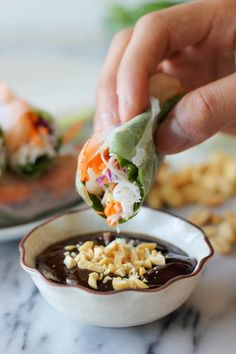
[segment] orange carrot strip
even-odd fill
[[[112,215],[117,214],[121,209],[121,204],[118,202],[111,201],[111,202],[106,205],[104,212],[107,217],[111,216]]]
[[[48,135],[48,129],[45,127],[38,127],[38,132],[42,135]]]
[[[99,146],[96,147],[93,143],[92,145],[92,140],[88,140],[85,144],[79,156],[78,166],[80,170],[81,181],[86,183],[89,179],[88,172],[87,173],[88,168],[92,168],[95,174],[100,175],[101,171],[103,171],[106,167],[101,157],[100,153],[95,155],[92,159],[90,159],[93,155],[98,147]],[[104,152],[104,156],[105,160],[109,160],[109,151],[107,148]]]
[[[97,214],[100,215],[105,215],[104,211],[97,211]]]
[[[64,133],[63,140],[63,144],[66,144],[73,140],[75,137],[81,130],[83,126],[84,125],[80,122],[77,123],[73,125]]]

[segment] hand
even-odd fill
[[[147,108],[149,99],[148,86],[150,77],[158,71],[162,71],[173,75],[180,80],[188,92],[183,99],[179,102],[159,128],[156,135],[157,148],[165,153],[173,153],[181,151],[200,143],[221,130],[236,134],[236,0],[200,0],[167,9],[159,12],[154,12],[144,16],[136,24],[134,28],[123,30],[114,37],[105,62],[97,90],[97,110],[95,120],[95,127],[103,128],[110,124],[114,124],[127,121]]]

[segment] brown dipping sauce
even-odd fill
[[[82,243],[86,241],[93,241],[95,245],[101,245],[105,246],[109,243],[117,238],[124,238],[127,242],[134,239],[134,245],[136,246],[143,242],[153,242],[157,243],[157,250],[160,251],[165,256],[166,264],[159,266],[155,266],[147,271],[144,276],[144,277],[149,288],[158,288],[177,276],[191,274],[194,270],[197,263],[196,259],[190,257],[183,251],[179,248],[167,242],[165,242],[159,239],[148,237],[144,235],[140,235],[128,233],[124,234],[110,233],[109,239],[103,237],[103,232],[87,234],[71,238],[53,245],[41,253],[36,259],[36,268],[47,278],[57,283],[71,285],[79,285],[90,289],[88,282],[88,277],[91,271],[84,269],[79,269],[77,266],[71,269],[67,269],[63,262],[65,257],[64,255],[65,251],[64,247],[68,245]],[[103,292],[114,290],[112,286],[112,280],[110,280],[104,284],[101,280],[97,282],[98,288],[97,290]],[[109,276],[114,277],[114,275],[109,274]]]

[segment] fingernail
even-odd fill
[[[191,146],[191,142],[189,138],[184,131],[183,131],[178,123],[177,118],[169,118],[169,119],[163,122],[158,130],[157,129],[156,138],[157,148],[162,152],[170,154],[179,152],[185,149],[186,148]]]
[[[124,95],[118,94],[119,102],[119,113],[120,119],[123,123],[124,122],[128,119],[130,110],[132,106],[132,98],[128,96]]]

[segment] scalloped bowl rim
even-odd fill
[[[117,294],[118,293],[130,291],[131,292],[138,292],[147,293],[159,292],[169,287],[174,283],[180,280],[188,278],[192,278],[199,274],[208,260],[213,256],[214,252],[213,248],[204,231],[199,227],[187,220],[166,210],[150,208],[150,207],[143,206],[142,209],[148,209],[174,217],[181,220],[186,223],[191,225],[199,231],[204,241],[208,247],[209,252],[206,256],[202,257],[200,261],[197,260],[197,264],[193,272],[189,274],[176,276],[168,281],[163,285],[157,288],[147,289],[131,289],[113,290],[104,292],[100,292],[95,290],[78,285],[70,285],[57,283],[52,281],[48,279],[43,275],[34,267],[27,265],[25,261],[25,257],[26,253],[24,245],[27,240],[33,235],[35,231],[60,218],[65,217],[68,215],[75,214],[91,209],[87,207],[58,214],[50,218],[46,221],[37,226],[28,233],[21,241],[19,245],[20,257],[20,263],[23,269],[30,273],[35,273],[45,283],[51,287],[62,288],[72,288],[92,294],[98,295],[100,296]],[[98,230],[95,232],[101,232],[105,230]],[[146,235],[148,239],[148,234]]]

